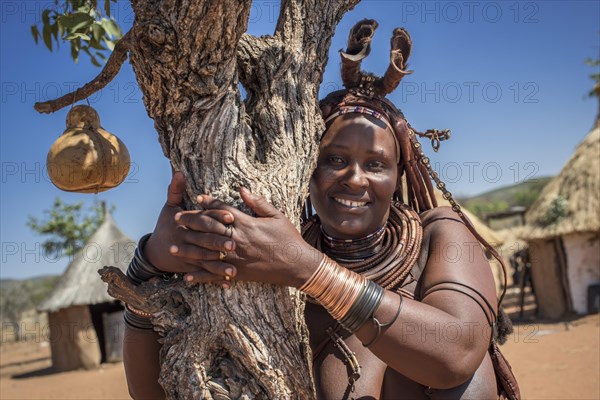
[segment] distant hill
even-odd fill
[[[0,316],[3,321],[7,321],[14,322],[18,321],[21,315],[29,310],[33,310],[50,294],[56,285],[60,277],[57,275],[46,275],[23,280],[9,279],[4,279],[0,280]]]
[[[538,178],[529,180],[513,185],[503,187],[486,192],[475,196],[458,199],[461,204],[480,218],[484,218],[486,213],[502,211],[508,210],[510,207],[519,206],[529,208],[537,199],[544,186],[554,177],[540,177]]]
[[[0,291],[5,290],[7,290],[19,284],[20,281],[15,279],[0,279]]]
[[[56,281],[59,277],[59,275],[43,275],[25,279],[0,279],[0,290],[10,289],[21,285],[32,286],[45,285],[49,282]],[[25,282],[29,282],[28,284]]]

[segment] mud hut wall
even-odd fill
[[[57,371],[66,371],[78,369],[91,369],[96,368],[100,365],[101,355],[97,336],[92,321],[88,305],[82,306],[72,306],[49,314],[50,340],[53,368]]]
[[[505,285],[504,275],[503,274],[501,265],[495,258],[491,257],[491,259],[488,258],[494,279],[497,293],[501,293]],[[508,286],[511,283],[510,278],[510,272],[507,268],[507,274]],[[510,269],[510,264],[504,264]]]
[[[584,314],[588,313],[587,305],[588,287],[590,284],[600,283],[600,233],[588,233],[586,234],[574,234],[565,236],[563,240],[567,258],[567,271],[573,307],[576,312],[580,314]]]
[[[106,352],[106,362],[118,362],[123,360],[123,343],[125,326],[123,320],[123,311],[117,311],[115,312],[102,314],[103,322],[104,336]]]
[[[568,310],[568,305],[565,296],[562,280],[562,275],[559,257],[555,250],[554,240],[530,241],[530,247],[531,269],[533,283],[536,293],[536,298],[540,317],[553,319],[557,319],[563,316]]]

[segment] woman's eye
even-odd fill
[[[343,160],[341,157],[333,156],[329,156],[328,159],[329,163],[333,165],[339,165],[343,164],[344,161]]]
[[[382,162],[378,161],[373,161],[368,164],[368,166],[369,168],[378,170],[383,169],[385,165]]]

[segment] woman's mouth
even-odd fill
[[[348,207],[362,207],[367,205],[369,203],[365,202],[360,202],[343,199],[337,197],[333,197],[333,198],[336,202]]]

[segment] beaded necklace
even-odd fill
[[[362,238],[356,239],[338,239],[328,236],[321,225],[321,246],[330,257],[334,256],[337,258],[349,260],[363,260],[374,255],[379,251],[381,247],[380,245],[384,237],[385,231],[385,225],[376,231]]]
[[[354,240],[340,240],[327,236],[323,231],[317,215],[306,223],[302,231],[303,236],[307,243],[326,254],[338,263],[348,269],[360,274],[377,283],[384,288],[398,292],[403,282],[415,263],[420,250],[422,238],[422,228],[419,216],[413,209],[400,202],[392,202],[390,209],[390,214],[386,225],[375,232],[363,238]]]

